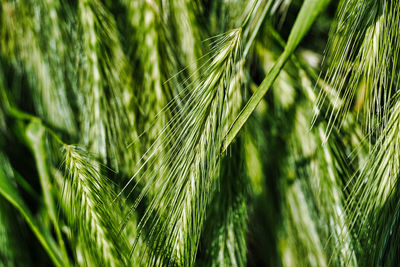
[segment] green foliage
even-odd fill
[[[43,0],[1,0],[0,5],[0,266],[399,266],[400,195],[397,189],[400,176],[400,99],[399,95],[400,5],[399,0],[303,0],[195,0],[139,0],[131,1],[85,0],[65,1]]]

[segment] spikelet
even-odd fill
[[[337,21],[333,28],[326,62],[329,66],[324,77],[336,93],[336,97],[331,98],[323,92],[320,96],[317,105],[321,106],[326,100],[330,106],[325,115],[329,121],[327,132],[328,136],[334,125],[341,126],[347,113],[351,110],[361,114],[364,119],[364,128],[371,134],[379,134],[384,124],[391,105],[391,98],[398,90],[398,71],[400,20],[400,4],[396,1],[382,1],[366,0],[360,1],[352,0],[350,1],[341,1],[337,17]]]
[[[226,156],[222,159],[217,188],[210,199],[212,199],[207,208],[207,216],[203,229],[200,248],[197,257],[200,265],[209,266],[245,266],[247,259],[246,253],[247,249],[246,245],[247,223],[247,203],[250,193],[248,187],[248,178],[245,172],[243,161],[242,145],[241,141],[237,141],[228,151]],[[230,126],[234,121],[242,105],[242,87],[244,79],[244,60],[237,62],[237,71],[230,84],[229,93],[225,103],[227,111],[223,125],[225,125],[223,132],[227,132]]]
[[[398,238],[398,233],[397,226],[399,222],[400,206],[398,199],[399,193],[397,189],[399,181],[400,169],[399,151],[400,147],[400,101],[396,98],[397,102],[391,109],[390,115],[380,136],[372,150],[366,162],[361,168],[358,175],[354,177],[354,181],[352,181],[351,192],[348,202],[347,213],[348,211],[348,223],[360,243],[361,258],[372,260],[375,265],[384,265],[385,262],[393,264],[396,260],[396,238]]]
[[[117,204],[112,202],[115,197],[109,180],[105,179],[99,171],[99,165],[83,149],[70,145],[64,146],[65,156],[66,179],[63,189],[63,194],[64,211],[69,222],[74,232],[77,231],[78,235],[72,237],[76,246],[76,255],[78,263],[87,266],[97,265],[116,266],[126,264],[126,259],[124,258],[127,254],[124,237],[118,234],[119,230],[119,223],[118,219],[121,215]]]
[[[148,243],[152,245],[152,251],[158,251],[157,255],[152,252],[149,261],[155,264],[181,264],[190,267],[194,262],[206,208],[210,196],[214,189],[219,170],[220,147],[222,142],[224,121],[228,110],[225,106],[232,75],[235,70],[235,63],[239,55],[239,44],[241,29],[237,29],[224,34],[216,44],[215,54],[204,69],[204,76],[194,88],[186,88],[185,94],[179,95],[182,106],[168,123],[159,137],[163,146],[169,149],[162,154],[158,154],[158,146],[152,146],[143,156],[141,166],[131,180],[145,181],[143,188],[136,199],[135,209],[151,188],[156,192],[149,203],[139,225],[139,231],[143,233]],[[161,161],[161,168],[152,169],[153,163]],[[166,257],[162,259],[157,259],[160,254]],[[129,182],[124,189],[128,188]]]
[[[128,138],[131,124],[128,120],[124,99],[125,83],[127,82],[125,57],[116,34],[117,31],[114,19],[100,1],[91,1],[81,0],[78,4],[79,23],[80,28],[78,36],[82,46],[79,61],[79,81],[78,86],[80,93],[79,102],[81,110],[81,119],[84,143],[88,147],[92,153],[100,155],[103,161],[111,160],[112,166],[118,169],[118,162],[125,160],[119,151],[123,151],[126,146],[125,142]]]

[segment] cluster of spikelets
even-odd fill
[[[397,190],[400,173],[400,100],[399,96],[400,0],[342,0],[337,4],[330,0],[168,1],[155,0],[115,1],[89,0],[64,1],[44,0],[3,0],[0,6],[0,266],[193,266],[395,266],[399,264],[400,195]],[[325,9],[330,3],[330,9],[337,9],[335,17]],[[327,41],[327,53],[322,53]]]

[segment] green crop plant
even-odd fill
[[[263,266],[400,266],[400,195],[397,191],[400,179],[400,0],[174,0],[0,0],[0,266]]]

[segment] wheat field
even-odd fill
[[[0,0],[0,266],[205,266],[286,266],[400,266],[400,195],[397,191],[400,180],[400,0],[392,0]]]

